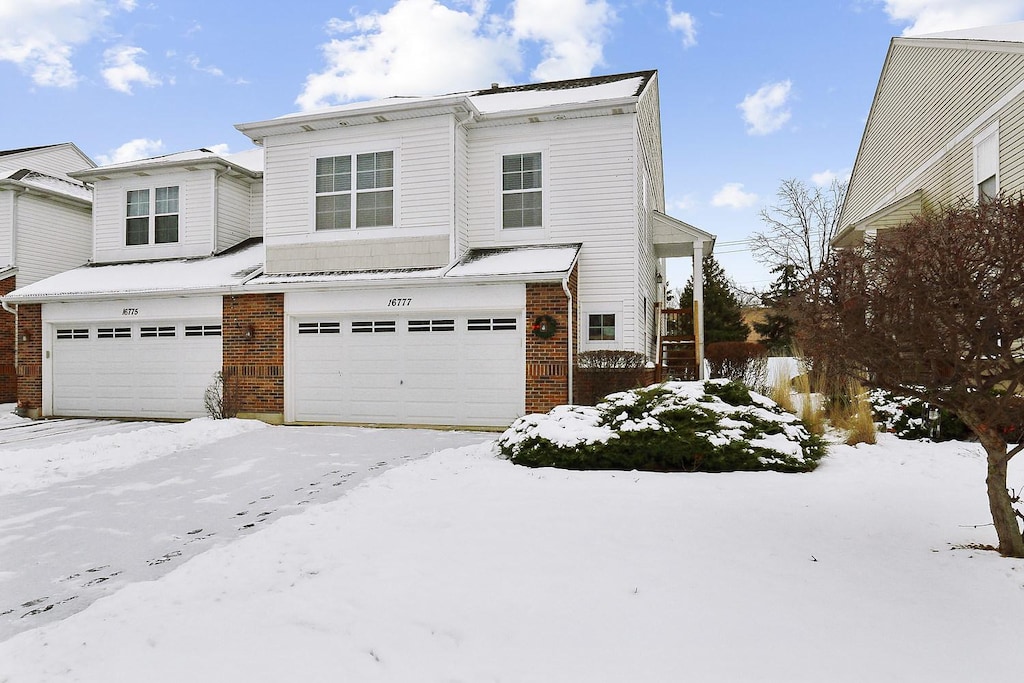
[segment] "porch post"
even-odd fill
[[[695,330],[695,341],[696,377],[701,380],[707,379],[704,375],[704,316],[703,293],[703,242],[696,239],[693,243],[693,302]]]

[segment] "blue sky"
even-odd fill
[[[780,179],[797,178],[810,184],[850,173],[890,37],[1024,20],[1024,0],[397,0],[341,2],[82,0],[0,0],[0,94],[5,104],[0,125],[0,150],[71,141],[100,164],[206,146],[234,152],[250,147],[233,125],[327,104],[399,94],[435,94],[489,86],[648,69],[659,69],[668,212],[718,236],[716,255],[730,277],[743,287],[764,288],[772,278],[750,255],[743,240],[763,228],[758,211],[772,204]],[[684,285],[688,265],[675,263],[669,274],[671,284]]]

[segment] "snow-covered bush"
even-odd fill
[[[938,435],[932,435],[932,424],[926,414],[928,405],[920,399],[896,395],[880,389],[875,389],[868,393],[876,421],[881,423],[884,431],[892,432],[899,438],[912,440],[932,438],[938,441],[962,440],[970,437],[971,433],[964,423],[955,415],[945,410],[939,409]]]
[[[570,469],[610,469],[664,471],[706,471],[771,470],[788,472],[811,471],[826,452],[825,443],[808,432],[797,417],[780,409],[774,402],[736,382],[721,379],[704,382],[670,382],[608,396],[594,407],[560,406],[545,414],[531,414],[518,419],[497,441],[503,455],[517,464],[535,467],[549,466]]]

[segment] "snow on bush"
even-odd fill
[[[497,441],[503,455],[517,464],[535,467],[550,466],[571,469],[613,469],[663,471],[703,471],[770,470],[790,472],[812,470],[826,451],[825,443],[809,433],[797,417],[780,409],[771,399],[751,391],[739,383],[721,379],[704,382],[672,382],[610,395],[593,407],[559,406],[546,414],[531,414],[518,419]]]
[[[917,398],[896,395],[882,389],[874,389],[869,392],[869,398],[876,421],[881,423],[884,431],[893,433],[899,438],[913,440],[931,438],[936,441],[963,440],[971,437],[971,432],[962,421],[953,414],[943,409],[939,409],[939,421],[937,434],[932,431],[933,424],[927,417],[928,404]]]

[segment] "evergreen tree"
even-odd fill
[[[742,319],[741,306],[731,284],[724,271],[711,254],[703,256],[704,285],[703,290],[704,300],[703,304],[705,332],[705,343],[728,341],[745,341],[750,331],[749,327]],[[693,292],[692,276],[681,294],[681,302],[692,302]]]
[[[759,336],[772,355],[790,355],[796,323],[786,312],[786,307],[799,286],[799,268],[792,264],[775,266],[770,272],[779,274],[762,298],[762,303],[769,309],[763,322],[755,322],[752,327]]]

